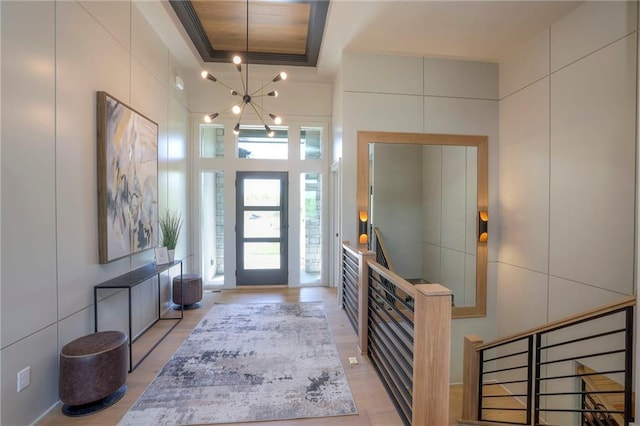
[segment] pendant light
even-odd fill
[[[282,121],[281,117],[271,113],[267,113],[262,106],[254,102],[255,99],[266,96],[273,97],[278,97],[278,92],[274,90],[264,93],[267,87],[272,84],[282,80],[286,80],[287,76],[286,72],[280,72],[276,76],[254,92],[249,93],[249,80],[248,76],[249,54],[249,0],[247,0],[246,15],[246,48],[245,57],[246,61],[244,78],[242,74],[242,59],[239,55],[233,56],[233,62],[240,75],[240,79],[242,84],[242,92],[238,91],[221,81],[205,70],[201,73],[202,78],[220,84],[229,90],[232,96],[237,96],[242,98],[238,102],[233,104],[221,112],[225,112],[231,109],[234,114],[239,116],[233,131],[237,136],[239,133],[241,120],[246,108],[249,107],[256,113],[263,125],[269,137],[273,137],[275,133],[266,123],[263,116],[267,116],[272,120],[274,124],[279,125]],[[216,113],[205,115],[204,122],[210,123],[221,114],[217,112]]]

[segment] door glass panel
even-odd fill
[[[280,243],[276,242],[246,242],[244,245],[244,269],[248,270],[257,269],[280,269]]]
[[[280,181],[272,179],[244,179],[244,206],[280,206]]]
[[[280,211],[253,211],[249,210],[244,212],[244,238],[280,238]]]

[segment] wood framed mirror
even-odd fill
[[[394,272],[411,282],[438,283],[450,288],[454,294],[452,318],[482,317],[486,315],[487,243],[479,240],[479,212],[488,212],[488,136],[483,136],[358,131],[357,147],[357,214],[367,211],[370,229],[376,227],[398,268]],[[359,249],[367,249],[368,245],[359,245]],[[403,277],[403,271],[410,275]]]

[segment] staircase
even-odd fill
[[[527,330],[486,343],[477,336],[465,336],[464,387],[463,417],[468,420],[501,421],[506,423],[511,421],[492,417],[498,410],[488,404],[497,399],[504,403],[508,398],[493,398],[478,387],[479,380],[485,384],[495,380],[506,386],[525,406],[526,419],[514,420],[511,424],[528,424],[595,425],[606,426],[627,425],[633,421],[633,339],[635,296],[628,296],[622,299]],[[587,370],[583,365],[588,365],[594,370]],[[516,410],[499,405],[509,410]]]
[[[622,411],[624,407],[624,399],[621,393],[625,390],[622,385],[606,376],[598,373],[589,367],[580,364],[576,369],[577,373],[583,375],[582,379],[586,390],[590,392],[606,392],[601,394],[594,394],[586,403],[585,408],[597,410],[600,408],[609,411]],[[510,424],[517,422],[524,422],[521,413],[500,410],[493,413],[492,419],[496,422],[476,422],[460,420],[462,409],[462,384],[450,385],[450,426],[481,425],[494,425],[503,423]],[[610,415],[595,412],[586,414],[583,424],[585,426],[620,426],[625,424],[622,416],[617,414]],[[500,395],[508,395],[507,391],[500,385],[484,385],[483,394]],[[517,398],[504,398],[500,406],[510,408],[524,408]]]
[[[499,425],[501,421],[511,425],[515,422],[523,422],[523,416],[521,412],[504,410],[497,410],[491,414],[494,422],[481,422],[463,421],[459,419],[462,417],[462,400],[463,384],[455,384],[450,386],[450,426],[477,425]],[[483,393],[486,395],[504,395],[506,398],[500,398],[500,406],[508,408],[523,408],[523,404],[514,397],[509,397],[508,391],[498,384],[488,384],[483,387]]]
[[[601,409],[608,411],[624,411],[624,387],[619,383],[602,374],[600,374],[588,367],[581,364],[577,368],[577,372],[583,375],[582,379],[584,384],[584,390],[591,392],[607,392],[605,393],[594,393],[584,402],[587,408],[596,410]],[[624,417],[618,414],[604,415],[600,413],[589,413],[585,415],[585,420],[584,424],[589,426],[593,425],[616,426],[624,424]],[[632,412],[635,411],[633,406]]]
[[[634,400],[632,391],[635,295],[485,343],[480,336],[464,335],[463,383],[450,386],[448,378],[451,316],[451,291],[439,285],[410,283],[374,260],[375,252],[362,252],[351,248],[346,241],[343,245],[343,309],[353,313],[351,320],[358,337],[360,351],[371,358],[397,406],[405,424],[428,426],[535,424],[622,426],[633,422]]]

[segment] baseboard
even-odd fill
[[[58,400],[50,408],[46,410],[33,422],[28,426],[33,426],[38,424],[43,418],[53,410],[61,406],[61,402],[62,401]]]

